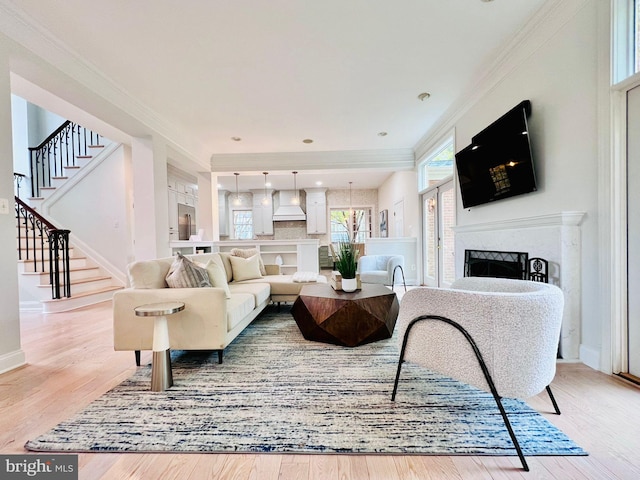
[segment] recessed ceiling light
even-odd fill
[[[320,186],[322,185],[322,181],[317,181],[315,182],[316,186]]]
[[[420,94],[419,94],[417,98],[422,101],[429,98],[431,96],[430,93],[424,92]]]
[[[235,137],[231,137],[232,140],[238,142],[242,140],[241,137],[233,136]]]
[[[272,186],[271,182],[266,182],[265,185],[266,187],[270,187]]]
[[[301,142],[308,144],[313,143],[313,140],[311,139],[305,139]]]
[[[480,0],[484,3],[488,3],[494,1],[492,0]]]
[[[388,135],[388,133],[383,131],[381,132],[380,132],[376,135],[383,137]]]

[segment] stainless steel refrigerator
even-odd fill
[[[195,207],[178,203],[178,226],[179,240],[189,240],[190,236],[197,234],[196,225],[196,214]]]

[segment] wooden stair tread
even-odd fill
[[[70,257],[70,260],[86,260],[87,257],[81,256],[73,256],[75,257]],[[20,259],[19,258],[18,263],[32,262],[35,260],[32,258],[28,259]],[[36,260],[36,261],[40,262],[41,260],[39,256]],[[50,260],[47,258],[44,260],[47,262]]]
[[[111,291],[121,290],[125,288],[121,286],[110,286],[112,287],[107,287],[88,292],[79,293],[74,295],[71,297],[64,297],[60,299],[49,299],[41,300],[42,303],[53,303],[66,301],[77,298],[85,297],[97,294],[110,292]]]
[[[92,270],[99,270],[99,267],[95,266],[88,266],[84,267],[71,268],[69,272],[76,272]],[[49,271],[45,271],[43,272],[21,272],[21,274],[29,276],[30,275],[49,275]]]
[[[106,280],[112,279],[112,276],[100,276],[96,277],[84,278],[71,281],[71,285],[76,285]],[[36,286],[39,288],[51,288],[51,284],[45,284]],[[60,286],[66,285],[62,280]]]

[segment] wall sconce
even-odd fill
[[[264,205],[268,205],[269,203],[269,201],[267,191],[267,178],[268,172],[263,172],[264,178],[264,196],[262,200],[262,204]]]
[[[293,204],[298,205],[300,204],[299,194],[297,189],[296,176],[298,172],[297,171],[293,171],[294,181],[294,185],[295,197],[292,201]]]
[[[239,193],[238,178],[240,174],[238,173],[234,173],[235,177],[236,187],[236,195],[233,203],[237,206],[241,204],[241,201],[239,197]]]

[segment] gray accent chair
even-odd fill
[[[406,284],[404,274],[404,257],[401,255],[367,255],[359,257],[357,271],[359,273],[361,282],[363,283],[380,284],[390,286],[393,290],[395,283],[401,280],[406,293]]]
[[[555,375],[557,351],[563,315],[564,299],[562,291],[556,286],[538,282],[487,277],[466,277],[455,281],[450,289],[420,288],[410,290],[402,298],[397,324],[400,336],[403,340],[392,397],[396,397],[403,362],[413,362],[433,371],[489,392],[493,395],[524,469],[528,471],[528,467],[501,401],[502,397],[526,399],[547,390],[556,414],[560,412],[549,386]]]

